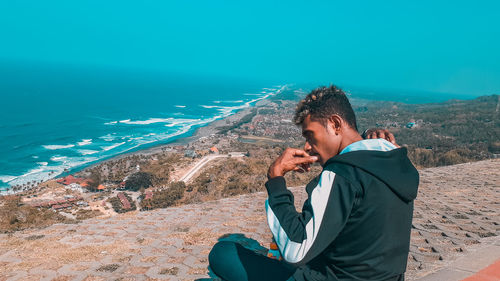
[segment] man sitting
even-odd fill
[[[302,133],[306,140],[304,150],[289,148],[271,164],[268,172],[266,209],[268,224],[284,260],[280,261],[257,254],[236,243],[224,241],[215,244],[209,256],[210,266],[215,273],[226,280],[404,280],[409,247],[413,202],[416,197],[419,179],[418,173],[408,158],[406,148],[398,148],[392,135],[381,133],[391,141],[377,137],[377,133],[371,134],[372,139],[363,139],[358,133],[354,112],[344,92],[335,86],[318,88],[306,96],[298,105],[294,120],[302,129]],[[294,195],[287,189],[284,175],[290,171],[309,171],[309,164],[319,162],[323,168],[322,173],[306,186],[308,197],[300,213],[294,208]]]

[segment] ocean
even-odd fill
[[[261,83],[209,77],[198,77],[191,75],[162,75],[151,73],[78,69],[70,67],[40,67],[25,65],[12,65],[0,69],[0,91],[2,102],[0,117],[0,186],[5,192],[9,187],[48,179],[72,169],[88,165],[107,158],[132,151],[169,142],[192,134],[197,128],[251,106],[258,101],[279,93],[286,86],[267,82]]]

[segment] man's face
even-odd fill
[[[319,160],[317,161],[323,166],[327,160],[339,153],[339,149],[341,141],[341,133],[335,131],[335,127],[333,123],[327,120],[327,127],[318,121],[312,121],[309,114],[304,120],[302,124],[302,134],[306,140],[304,147],[304,149],[309,155],[314,156],[318,156]]]

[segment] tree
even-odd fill
[[[137,191],[141,188],[147,188],[152,185],[152,175],[148,173],[144,172],[138,172],[129,176],[125,183],[125,189],[131,190],[133,191]]]
[[[186,184],[181,181],[177,182],[172,182],[168,189],[158,191],[154,193],[152,199],[145,199],[140,202],[142,209],[147,209],[166,208],[175,204],[178,200],[182,199],[184,195],[184,191],[186,190]]]
[[[88,183],[88,189],[93,192],[97,191],[98,186],[101,184],[101,177],[100,173],[94,170],[93,170],[90,175]]]

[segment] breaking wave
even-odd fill
[[[65,145],[42,145],[45,149],[52,150],[64,149],[71,148],[75,146],[74,144],[69,144]]]

